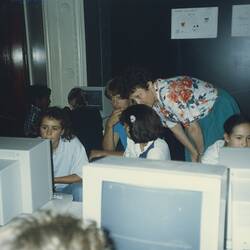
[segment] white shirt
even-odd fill
[[[154,146],[152,149],[150,149],[147,155],[147,159],[164,160],[171,160],[170,153],[168,145],[165,140],[158,138],[154,141]],[[140,154],[146,151],[149,146],[153,143],[153,141],[148,142],[143,151],[141,151],[140,144],[138,143],[134,143],[134,141],[129,138],[127,138],[127,146],[123,156],[127,157],[138,158]]]
[[[201,159],[201,162],[207,164],[214,164],[214,165],[218,163],[219,157],[219,153],[221,148],[224,147],[225,143],[225,141],[223,140],[217,140],[215,143],[208,147]]]
[[[54,177],[66,176],[70,175],[75,174],[82,178],[82,167],[87,164],[88,164],[88,158],[84,147],[81,143],[77,137],[75,137],[69,141],[61,138],[58,145],[57,149],[53,152],[53,159]],[[64,187],[68,184],[56,184],[57,187]]]

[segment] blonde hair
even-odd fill
[[[48,211],[41,211],[35,216],[32,215],[24,218],[19,218],[8,226],[9,234],[13,234],[11,239],[1,243],[1,233],[4,233],[4,227],[0,232],[0,249],[3,250],[72,250],[111,250],[110,244],[102,230],[97,228],[95,223],[90,223],[86,225],[79,219],[77,219],[69,215],[53,214]]]

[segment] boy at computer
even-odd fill
[[[39,125],[40,129],[40,134],[41,138],[46,139],[50,139],[51,141],[53,157],[53,165],[54,175],[55,191],[59,192],[72,194],[74,201],[82,201],[82,167],[88,163],[88,158],[84,147],[76,136],[73,135],[71,129],[67,115],[63,110],[57,107],[51,107],[46,110],[42,115]]]

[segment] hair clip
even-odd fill
[[[130,115],[130,122],[133,123],[136,121],[136,117],[134,115]]]

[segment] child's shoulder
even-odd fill
[[[73,138],[69,140],[65,139],[62,139],[63,143],[62,147],[64,148],[64,152],[68,152],[70,154],[74,154],[83,153],[85,151],[85,147],[84,146],[76,136],[73,137]]]
[[[81,144],[80,140],[77,138],[79,137],[73,136],[73,138],[69,139],[63,138],[61,139],[64,145],[67,146],[71,147],[73,146],[77,146]]]
[[[167,142],[163,139],[159,138],[157,138],[154,143],[156,147],[157,146],[167,146],[168,148],[168,146]]]

